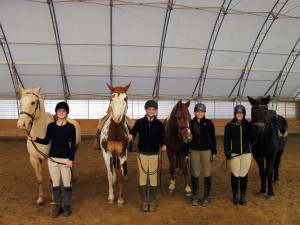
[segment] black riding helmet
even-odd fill
[[[67,103],[65,102],[60,102],[56,105],[55,109],[55,113],[57,113],[57,110],[60,109],[65,109],[68,115],[69,113],[69,107]]]
[[[206,111],[206,106],[202,103],[197,103],[194,108],[194,112],[199,111],[207,112]]]
[[[157,109],[158,107],[157,103],[153,100],[148,100],[145,104],[145,111],[148,107],[152,107]]]
[[[234,110],[234,114],[239,113],[244,113],[242,114],[246,115],[246,108],[242,105],[239,105],[235,106]]]

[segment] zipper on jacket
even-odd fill
[[[243,154],[243,151],[242,148],[243,150],[242,145],[242,125],[240,125],[240,135],[241,149],[241,154]]]

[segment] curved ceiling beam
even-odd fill
[[[157,68],[157,72],[153,90],[152,97],[157,98],[159,97],[159,91],[160,83],[161,71],[163,56],[165,45],[165,41],[167,33],[169,22],[171,11],[173,8],[173,4],[174,0],[169,0],[168,3],[168,7],[166,13],[164,24],[163,31],[160,48],[159,59],[158,65]]]
[[[64,63],[62,53],[60,40],[57,23],[54,7],[53,2],[52,0],[47,0],[47,4],[48,4],[52,22],[54,32],[56,43],[59,60],[60,67],[61,73],[64,96],[66,100],[70,95],[70,93],[66,75],[65,72]]]
[[[292,50],[289,55],[283,67],[278,76],[266,92],[265,95],[266,96],[267,94],[274,85],[276,84],[273,95],[272,96],[272,108],[277,111],[277,107],[281,92],[288,76],[290,72],[292,67],[293,67],[294,63],[299,55],[300,50],[300,46],[298,46],[300,43],[299,41],[300,39],[299,37],[298,39]]]
[[[221,27],[224,19],[225,15],[227,15],[227,11],[230,5],[232,0],[229,0],[226,7],[226,1],[228,0],[224,0],[219,12],[218,16],[213,29],[208,46],[203,64],[203,66],[201,69],[200,75],[197,82],[191,97],[193,97],[196,91],[198,85],[199,85],[198,92],[198,98],[201,102],[201,100],[203,93],[206,77],[212,53]]]
[[[243,95],[251,69],[261,46],[269,30],[274,22],[278,17],[279,14],[284,7],[288,1],[288,0],[283,1],[277,0],[276,2],[269,13],[262,26],[259,32],[253,45],[247,60],[244,68],[239,78],[231,92],[228,97],[229,98],[231,97],[234,91],[238,85],[237,101],[241,101],[243,96]]]
[[[15,66],[14,60],[13,60],[9,46],[3,29],[1,23],[0,24],[0,43],[6,60],[7,66],[8,66],[12,81],[14,87],[17,104],[18,114],[19,112],[18,96],[19,88],[18,90],[18,85],[22,86],[23,89],[24,87],[24,86],[22,81],[19,75]]]

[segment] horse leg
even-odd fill
[[[168,150],[167,153],[169,161],[169,167],[171,178],[169,187],[169,191],[172,192],[175,190],[175,180],[174,176],[175,170],[175,160],[174,153],[172,153],[172,152]]]
[[[178,172],[179,171],[181,167],[180,166],[180,158],[177,153],[175,156],[175,171]]]
[[[127,161],[125,161],[123,166],[124,172],[124,180],[128,180],[128,174],[127,165]]]
[[[259,168],[259,173],[261,180],[261,184],[260,195],[263,196],[266,194],[266,172],[264,166],[264,160],[263,156],[256,156],[254,153],[253,155],[256,161]]]
[[[30,160],[31,164],[33,167],[35,171],[36,177],[38,183],[39,191],[39,196],[36,202],[36,205],[39,206],[43,204],[43,197],[44,195],[42,183],[43,183],[42,172],[42,161],[40,159],[30,156]]]
[[[185,195],[187,196],[191,196],[192,194],[191,185],[189,180],[188,169],[186,163],[184,162],[184,158],[183,153],[180,153],[180,161],[181,165],[184,165],[182,166],[181,166],[183,174],[185,181]]]
[[[274,194],[272,181],[273,175],[273,169],[275,160],[275,156],[270,158],[268,158],[270,157],[266,158],[266,174],[268,182],[268,200],[275,200],[275,194]]]
[[[114,201],[113,181],[113,175],[114,171],[113,158],[111,154],[110,153],[106,153],[104,149],[103,152],[103,156],[107,169],[107,175],[109,186],[109,192],[108,199],[108,203],[113,203]]]
[[[280,183],[279,178],[279,167],[281,159],[281,157],[283,153],[283,149],[281,150],[277,153],[274,165],[274,183]]]
[[[121,159],[117,160],[119,161],[118,172],[118,180],[119,190],[118,201],[118,205],[119,207],[123,207],[124,206],[123,189],[123,183],[124,167],[123,169],[124,163],[121,164]]]
[[[118,160],[114,155],[112,158],[113,161],[112,162],[113,167],[112,165],[112,167],[113,181],[112,181],[114,185],[117,181],[117,176],[116,169],[120,168],[118,166]]]

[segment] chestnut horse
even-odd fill
[[[24,89],[19,86],[19,94],[21,95],[20,104],[20,116],[16,126],[20,129],[26,129],[28,133],[32,135],[37,137],[44,138],[46,134],[48,124],[54,121],[52,114],[45,112],[45,108],[43,100],[40,96],[41,86],[34,90],[32,89]],[[42,172],[42,162],[49,153],[51,143],[44,145],[36,143],[37,148],[41,153],[36,150],[31,141],[27,140],[27,148],[29,155],[31,164],[35,171],[38,184],[39,188],[39,196],[36,202],[37,206],[43,204],[43,197],[44,195],[42,183],[43,183]],[[76,132],[76,148],[77,150],[81,141],[81,131],[79,123],[67,117],[67,121],[71,123],[75,126]]]
[[[167,148],[167,153],[169,161],[169,167],[171,178],[169,187],[169,191],[172,192],[175,190],[175,180],[174,176],[175,168],[175,162],[177,157],[179,159],[179,163],[182,167],[182,171],[185,179],[185,192],[187,196],[190,196],[192,192],[191,191],[188,172],[187,166],[184,159],[183,149],[184,143],[189,143],[192,139],[192,134],[190,128],[191,115],[190,114],[188,108],[190,104],[190,100],[184,104],[180,100],[173,108],[166,125],[165,134],[165,141]]]
[[[113,87],[107,84],[106,84],[111,91],[111,110],[108,115],[101,129],[100,138],[100,146],[102,150],[103,156],[107,169],[107,174],[109,185],[109,189],[108,202],[113,204],[114,200],[113,182],[116,182],[117,176],[118,178],[119,191],[118,198],[118,206],[124,206],[123,189],[124,167],[126,163],[129,145],[128,136],[129,131],[126,125],[125,121],[125,117],[127,110],[127,91],[131,84],[130,83],[124,87],[121,86]],[[113,164],[115,155],[118,159],[118,177],[116,171],[116,167],[114,163]]]

